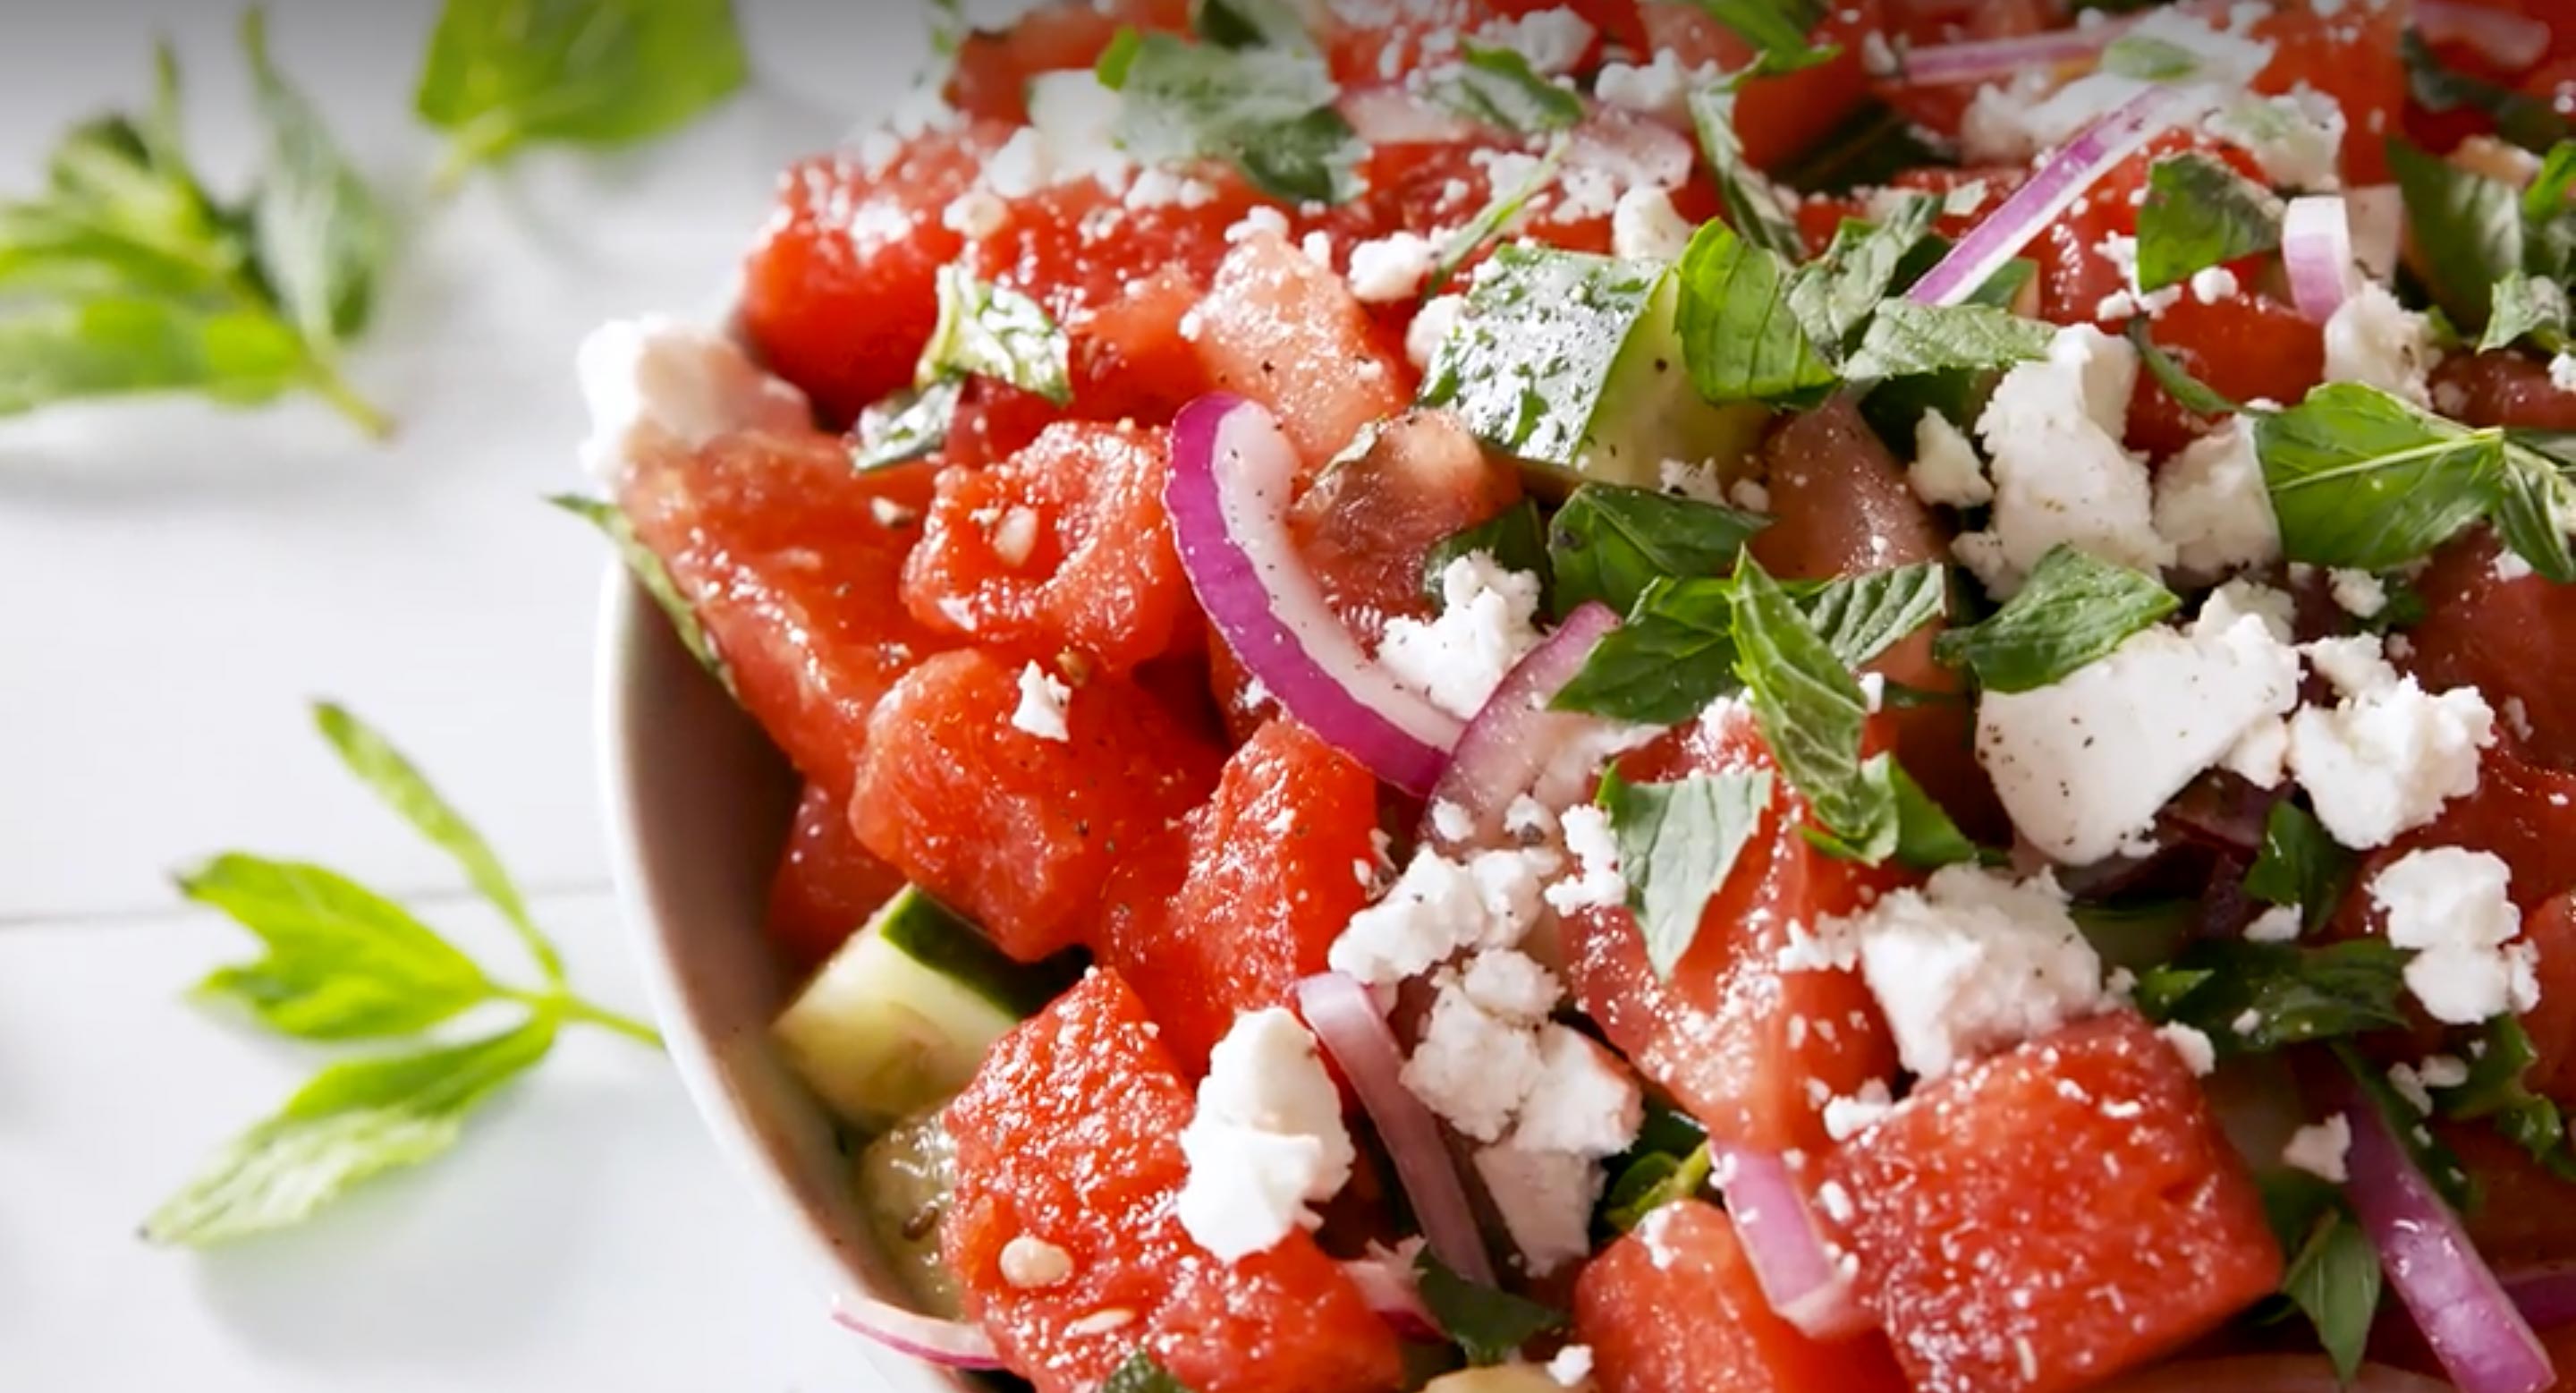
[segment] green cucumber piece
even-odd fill
[[[1016,964],[990,945],[972,925],[912,886],[891,899],[821,968],[773,1024],[773,1039],[790,1065],[839,1118],[863,1132],[875,1132],[950,1097],[970,1081],[989,1045],[1052,998],[1064,977],[1057,968]]]
[[[954,1145],[936,1109],[895,1126],[863,1147],[853,1167],[853,1185],[871,1234],[897,1279],[922,1313],[954,1320],[962,1315],[958,1282],[940,1256],[939,1228],[954,1189]]]

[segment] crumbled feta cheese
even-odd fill
[[[1749,478],[1738,480],[1728,488],[1728,500],[1744,511],[1767,514],[1772,506],[1768,488],[1759,481]]]
[[[1922,889],[1897,890],[1846,922],[1858,944],[1862,975],[1881,1007],[1905,1068],[1931,1079],[1976,1056],[2019,1043],[2094,1013],[2105,1006],[2101,962],[2068,913],[2066,896],[2047,871],[2021,883],[1974,865],[1955,865],[1936,872]]]
[[[2046,360],[2018,365],[2002,378],[1977,426],[1991,463],[1996,498],[1988,530],[1964,535],[1955,544],[1956,555],[1999,597],[2010,597],[2048,549],[2065,542],[2100,558],[2153,572],[2174,561],[2174,549],[2154,528],[2150,479],[2146,465],[2120,443],[2139,366],[2134,347],[2088,324],[2059,330]]]
[[[2281,546],[2277,522],[2249,426],[2242,417],[2232,418],[2167,461],[2155,474],[2153,506],[2154,529],[2173,547],[2175,564],[2189,574],[2208,577],[2267,564],[2280,558]]]
[[[1284,213],[1274,206],[1263,204],[1250,209],[1226,230],[1225,240],[1228,245],[1236,245],[1260,236],[1269,235],[1285,238],[1290,230],[1290,225]]]
[[[1351,250],[1348,281],[1355,297],[1365,303],[1389,303],[1413,298],[1436,265],[1439,249],[1431,240],[1409,231],[1397,231],[1386,237],[1355,243]]]
[[[1038,74],[1027,85],[1030,124],[1017,132],[985,163],[981,184],[1006,199],[1026,197],[1047,188],[1085,178],[1096,179],[1106,191],[1124,193],[1135,167],[1118,146],[1114,134],[1124,103],[1119,94],[1101,84],[1092,70],[1079,69]]]
[[[2576,393],[2576,355],[2562,352],[2554,355],[2548,365],[2549,377],[2553,386],[2562,393]]]
[[[1509,190],[1523,187],[1540,173],[1544,162],[1540,158],[1521,151],[1502,149],[1478,149],[1469,155],[1469,164],[1485,172],[1489,188],[1496,190]]]
[[[1564,1152],[1527,1150],[1509,1142],[1479,1149],[1473,1163],[1530,1275],[1544,1276],[1591,1253],[1589,1218],[1604,1185],[1601,1167],[1592,1159]]]
[[[2188,282],[2192,295],[2203,304],[2215,304],[2236,298],[2241,292],[2241,285],[2233,272],[2224,266],[2212,266],[2195,273]]]
[[[1298,244],[1300,251],[1308,260],[1327,272],[1335,270],[1332,239],[1329,233],[1318,229],[1307,232]]]
[[[1572,72],[1590,49],[1596,32],[1593,26],[1572,8],[1560,7],[1534,11],[1514,19],[1506,17],[1488,21],[1475,32],[1478,42],[1518,52],[1537,75],[1552,76]]]
[[[1675,210],[1668,189],[1639,184],[1619,195],[1612,214],[1612,254],[1623,259],[1651,261],[1678,261],[1686,251],[1697,229]]]
[[[2365,636],[2308,644],[2309,658],[2343,696],[2336,707],[2306,707],[2291,718],[2287,767],[2309,793],[2320,820],[2339,843],[2358,849],[2373,849],[2434,818],[2446,802],[2476,790],[2481,751],[2494,743],[2494,714],[2485,699],[2472,687],[2427,694],[2412,676],[2399,677],[2381,656],[2380,640]]]
[[[1067,713],[1071,691],[1067,685],[1046,672],[1036,663],[1030,662],[1019,677],[1019,701],[1010,721],[1015,728],[1037,738],[1059,742],[1070,741]]]
[[[1485,1009],[1454,983],[1445,984],[1435,997],[1418,1044],[1401,1070],[1401,1080],[1416,1097],[1463,1135],[1483,1142],[1499,1141],[1544,1074],[1538,1035],[1521,1022],[1501,1018]]]
[[[747,429],[802,431],[812,428],[811,410],[803,393],[759,368],[732,340],[720,334],[660,317],[606,322],[586,336],[576,355],[576,371],[590,419],[590,432],[579,453],[584,466],[592,475],[614,481],[641,455],[661,451],[694,452],[722,434]]]
[[[1672,48],[1657,47],[1650,62],[1642,66],[1619,62],[1604,63],[1595,80],[1595,96],[1601,103],[1681,123],[1688,121],[1687,96],[1694,89],[1716,79],[1720,72],[1714,62],[1686,68]]]
[[[2368,887],[2372,903],[2385,916],[2386,936],[2392,945],[2417,951],[2403,972],[2409,990],[2435,1020],[2458,1025],[2473,1025],[2507,1011],[2526,1012],[2539,1002],[2535,952],[2531,943],[2520,941],[2521,916],[2509,895],[2510,870],[2498,856],[2454,847],[2434,847],[2408,853],[2375,876]]]
[[[2379,577],[2366,570],[2337,568],[2330,571],[2330,593],[2336,604],[2350,614],[2366,619],[2377,616],[2386,609],[2389,599],[2386,587]]]
[[[1822,1120],[1830,1139],[1840,1143],[1875,1126],[1895,1109],[1889,1087],[1884,1081],[1872,1080],[1865,1084],[1853,1096],[1832,1098],[1823,1109]]]
[[[1426,622],[1402,616],[1387,622],[1377,657],[1394,679],[1462,720],[1475,716],[1512,668],[1542,639],[1532,623],[1539,607],[1540,584],[1535,576],[1501,567],[1489,553],[1476,552],[1452,560],[1440,575],[1444,610],[1437,619]]]
[[[2215,1047],[2206,1034],[2191,1026],[2177,1022],[2161,1027],[2158,1032],[2174,1049],[2195,1076],[2205,1077],[2214,1072],[2216,1065]]]
[[[1714,465],[1675,459],[1664,459],[1658,465],[1658,484],[1662,492],[1696,501],[1722,505],[1727,502],[1725,482]]]
[[[2332,1184],[2343,1184],[2349,1179],[2347,1156],[2352,1138],[2349,1121],[2339,1113],[2322,1122],[2301,1127],[2294,1132],[2283,1150],[2281,1159],[2286,1166],[2309,1173]]]
[[[1435,834],[1443,840],[1452,843],[1464,842],[1474,834],[1475,824],[1473,817],[1463,806],[1449,800],[1439,799],[1432,802],[1427,810],[1430,823]]]
[[[2064,864],[2085,865],[2104,859],[2139,839],[2165,804],[2195,777],[2230,755],[2240,742],[2296,705],[2298,660],[2259,616],[2222,610],[2217,616],[2205,614],[2187,630],[2152,628],[2132,636],[2107,656],[2052,685],[2021,693],[1987,691],[1978,703],[1977,753],[2016,828],[2041,852]]]
[[[1517,796],[1506,809],[1504,817],[1504,831],[1515,840],[1525,843],[1541,842],[1555,834],[1558,824],[1555,814],[1535,797],[1525,793]]]
[[[2434,1102],[2425,1084],[2414,1067],[2401,1063],[2390,1066],[2386,1076],[2391,1086],[2417,1113],[2429,1115],[2433,1111]]]
[[[1981,506],[1993,500],[1994,488],[1986,476],[1984,463],[1967,435],[1938,410],[1926,410],[1916,425],[1916,457],[1908,472],[1909,483],[1918,497],[1928,504],[1964,508]]]
[[[1559,819],[1568,853],[1576,859],[1577,870],[1573,875],[1548,887],[1545,893],[1549,906],[1560,914],[1570,914],[1586,908],[1613,908],[1626,903],[1628,886],[1620,870],[1618,849],[1608,815],[1594,804],[1584,803],[1567,807]]]
[[[1573,1344],[1564,1346],[1549,1361],[1545,1367],[1549,1377],[1566,1389],[1580,1389],[1589,1379],[1595,1364],[1593,1352],[1588,1345]]]
[[[979,240],[990,236],[1001,229],[1008,217],[1008,206],[988,189],[971,189],[951,201],[943,210],[942,226],[971,240]]]
[[[1136,175],[1122,201],[1124,207],[1139,210],[1175,206],[1187,210],[1205,206],[1217,197],[1217,189],[1204,180],[1177,173],[1160,166],[1151,166]]]
[[[2355,382],[2380,389],[2422,407],[2430,407],[2429,372],[2437,356],[2427,317],[2404,308],[2394,295],[2376,281],[2364,281],[2329,320],[2325,328],[2326,378],[2335,382]]]
[[[1179,1138],[1189,1169],[1174,1209],[1184,1228],[1202,1247],[1228,1263],[1274,1246],[1300,1227],[1313,1229],[1320,1221],[1310,1208],[1331,1199],[1349,1180],[1357,1154],[1343,1122],[1340,1094],[1310,1035],[1290,1011],[1276,1007],[1242,1014],[1214,1049],[1197,1095],[1197,1110]]]
[[[1477,953],[1457,977],[1458,988],[1479,1007],[1496,1017],[1535,1027],[1546,1020],[1564,993],[1560,983],[1545,967],[1524,953],[1509,949],[1490,949]]]
[[[1633,1143],[1642,1119],[1642,1095],[1636,1079],[1606,1048],[1570,1027],[1550,1023],[1539,1027],[1539,1073],[1519,1112],[1512,1144],[1530,1150],[1565,1152],[1595,1158],[1617,1155]]]
[[[2448,1055],[2433,1055],[2425,1057],[2416,1067],[2421,1081],[2427,1088],[2440,1089],[2456,1088],[2469,1082],[2470,1072],[2467,1063],[2456,1056]],[[2476,1042],[2471,1048],[2481,1048],[2484,1042]]]
[[[1407,329],[1405,347],[1408,360],[1420,371],[1427,372],[1441,345],[1449,336],[1464,312],[1466,301],[1462,295],[1444,294],[1433,298],[1422,306]]]
[[[1355,914],[1327,954],[1330,967],[1370,985],[1393,985],[1470,948],[1507,948],[1519,942],[1539,915],[1544,880],[1561,868],[1561,859],[1550,849],[1481,851],[1459,862],[1426,850],[1418,851],[1383,899]]]
[[[2338,102],[2301,81],[2291,93],[2266,97],[2237,92],[2205,125],[2209,133],[2251,154],[2267,184],[2301,191],[2334,189],[2340,185],[2340,158],[2347,122]]]
[[[2249,942],[2264,943],[2284,943],[2294,941],[2301,937],[2303,930],[2302,912],[2300,906],[2271,906],[2254,919],[2244,930],[2244,936]]]
[[[1051,1287],[1064,1281],[1073,1273],[1073,1263],[1070,1254],[1061,1247],[1022,1233],[1007,1241],[999,1255],[998,1266],[1005,1281],[1015,1288],[1030,1290]]]

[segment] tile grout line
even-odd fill
[[[0,911],[0,934],[15,930],[88,927],[109,924],[146,924],[214,912],[179,899],[175,894],[167,901],[153,906],[116,906],[65,911]],[[387,898],[417,912],[426,913],[481,902],[480,896],[469,888],[443,886],[433,889],[387,892]],[[606,896],[615,891],[612,882],[603,880],[522,886],[522,894],[534,912],[550,902]]]

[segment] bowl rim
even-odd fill
[[[827,1219],[799,1197],[783,1159],[764,1143],[748,1090],[736,1088],[714,1044],[715,1027],[703,1016],[682,978],[674,927],[662,910],[655,871],[645,858],[645,790],[638,784],[633,753],[644,747],[643,691],[673,667],[657,661],[657,648],[677,649],[663,616],[619,561],[609,562],[602,585],[594,638],[593,719],[599,793],[614,899],[650,1009],[696,1113],[738,1180],[755,1192],[773,1235],[787,1239],[802,1280],[825,1298],[813,1318],[826,1319],[845,1293],[906,1305],[910,1298],[872,1277],[844,1245],[834,1240]],[[976,1383],[908,1358],[851,1333],[854,1361],[874,1374],[887,1393],[976,1393]],[[746,933],[742,941],[752,951],[767,951],[758,935]]]

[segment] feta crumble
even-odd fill
[[[1490,20],[1475,32],[1479,42],[1512,50],[1522,56],[1534,73],[1547,77],[1572,72],[1590,49],[1596,32],[1592,24],[1571,8],[1561,7],[1533,11],[1515,19],[1507,17]]]
[[[1889,1086],[1883,1081],[1873,1080],[1863,1085],[1853,1096],[1830,1099],[1822,1112],[1822,1121],[1830,1139],[1836,1142],[1845,1141],[1874,1127],[1895,1109]]]
[[[1405,344],[1407,358],[1418,371],[1428,372],[1441,344],[1448,338],[1462,316],[1466,306],[1465,296],[1445,294],[1433,298],[1422,306],[1407,329]]]
[[[1058,742],[1070,742],[1067,715],[1071,690],[1067,685],[1046,672],[1034,661],[1023,669],[1019,679],[1019,701],[1010,721],[1015,728],[1037,738]]]
[[[1593,1352],[1588,1345],[1565,1345],[1545,1366],[1548,1376],[1567,1389],[1581,1388],[1589,1379],[1595,1363]]]
[[[1071,1256],[1062,1247],[1022,1233],[1005,1242],[998,1259],[998,1267],[1005,1281],[1015,1288],[1026,1290],[1041,1289],[1058,1285],[1072,1275],[1073,1267]]]
[[[1342,1120],[1340,1093],[1304,1026],[1283,1007],[1243,1013],[1211,1053],[1208,1074],[1198,1088],[1196,1113],[1179,1138],[1189,1169],[1174,1209],[1186,1232],[1205,1249],[1228,1263],[1268,1249],[1300,1228],[1313,1229],[1320,1221],[1310,1208],[1337,1195],[1351,1175],[1357,1154]]]
[[[1576,873],[1548,887],[1544,894],[1549,906],[1560,914],[1570,914],[1586,908],[1613,908],[1625,904],[1628,886],[1620,870],[1618,847],[1606,812],[1588,802],[1567,807],[1559,820],[1568,853],[1576,859]]]
[[[1606,1183],[1598,1161],[1565,1152],[1530,1150],[1508,1142],[1478,1150],[1472,1162],[1526,1268],[1532,1276],[1544,1276],[1591,1253],[1589,1216]]]
[[[2101,558],[2155,573],[2174,560],[2174,550],[2154,525],[2149,471],[2121,442],[2139,364],[2134,347],[2087,324],[2059,330],[2044,361],[2017,365],[2001,380],[1976,427],[1990,459],[1995,498],[1987,530],[1962,535],[1953,546],[1958,557],[1998,598],[2010,598],[2046,551],[2063,542]]]
[[[2471,687],[2427,694],[2412,676],[2399,677],[2383,658],[2380,640],[2366,637],[2320,641],[2307,646],[2310,659],[2342,695],[2337,706],[2303,708],[2290,719],[2287,767],[2310,795],[2320,820],[2339,843],[2358,849],[2372,849],[2432,820],[2449,800],[2476,790],[2481,752],[2495,741],[2494,714],[2483,696]]]
[[[1671,48],[1657,48],[1650,63],[1640,65],[1618,62],[1605,63],[1595,78],[1595,96],[1601,103],[1684,124],[1689,118],[1687,99],[1689,92],[1720,77],[1720,71],[1714,62],[1686,68]]]
[[[2329,588],[2332,599],[2340,608],[2357,617],[2367,619],[2375,617],[2385,610],[2389,601],[2389,596],[2385,585],[2379,577],[2365,570],[2337,568],[2330,571]]]
[[[1620,194],[1612,212],[1612,254],[1620,259],[1676,262],[1684,255],[1697,230],[1675,210],[1668,190],[1650,185],[1637,185]]]
[[[1330,967],[1370,985],[1394,985],[1470,948],[1506,948],[1518,943],[1538,916],[1545,879],[1561,868],[1561,858],[1546,848],[1484,850],[1458,862],[1428,850],[1418,851],[1383,898],[1355,914],[1327,953]]]
[[[2156,471],[2153,486],[2153,527],[2172,546],[2175,566],[2190,574],[2208,578],[2266,565],[2280,558],[2281,542],[2276,517],[2258,457],[2253,431],[2240,416],[2190,444]]]
[[[2576,393],[2576,355],[2557,353],[2551,359],[2548,366],[2549,378],[2553,386],[2562,393]]]
[[[2322,1122],[2301,1127],[2295,1131],[2283,1149],[2282,1160],[2285,1165],[2311,1174],[2330,1183],[2343,1184],[2349,1180],[2347,1156],[2352,1140],[2349,1120],[2339,1114]]]
[[[1936,872],[1921,890],[1896,890],[1836,930],[1856,938],[1862,976],[1881,1006],[1905,1068],[1922,1077],[1937,1078],[1959,1064],[2046,1033],[2107,1006],[2099,957],[2068,914],[2066,895],[2047,871],[2022,882],[1980,867],[1956,864]]]
[[[2303,934],[2303,920],[2301,906],[2271,906],[2254,919],[2244,930],[2245,940],[2257,943],[2284,943],[2296,941]]]
[[[1477,552],[1453,559],[1440,575],[1444,605],[1439,618],[1426,622],[1402,616],[1387,622],[1377,657],[1395,680],[1461,720],[1475,716],[1512,668],[1542,640],[1533,623],[1541,600],[1538,577],[1501,567],[1489,553]]]
[[[2404,308],[2394,295],[2376,281],[2364,281],[2327,322],[2324,333],[2327,381],[2354,382],[2380,389],[2422,408],[2432,405],[2428,377],[2437,355],[2427,317]]]
[[[1938,410],[1927,410],[1916,424],[1916,457],[1908,471],[1909,484],[1926,504],[1964,508],[1981,506],[1994,500],[1994,489],[1985,472],[1985,465],[1968,436]]]
[[[1409,231],[1398,231],[1382,238],[1358,242],[1352,246],[1347,279],[1354,296],[1364,303],[1390,303],[1415,297],[1437,264],[1439,249],[1434,241]]]
[[[2520,940],[2521,915],[2509,896],[2510,869],[2494,854],[2438,846],[2409,853],[2375,876],[2368,887],[2372,903],[2385,917],[2385,933],[2391,945],[2416,951],[2403,973],[2409,991],[2436,1020],[2455,1025],[2474,1025],[2507,1011],[2524,1012],[2539,1004],[2535,946]]]
[[[2187,1067],[2196,1077],[2206,1077],[2215,1071],[2216,1063],[2215,1047],[2206,1034],[2191,1026],[2177,1022],[2159,1028],[2158,1034],[2170,1044]]]
[[[1642,1094],[1634,1078],[1607,1049],[1579,1031],[1552,1022],[1539,1027],[1539,1071],[1518,1115],[1513,1144],[1528,1149],[1571,1153],[1594,1158],[1619,1154],[1632,1142],[1642,1121]]]
[[[1445,983],[1434,999],[1419,1042],[1401,1070],[1400,1079],[1415,1096],[1461,1134],[1477,1141],[1494,1142],[1502,1137],[1544,1073],[1539,1038],[1525,1023],[1493,1014],[1453,983]]]

